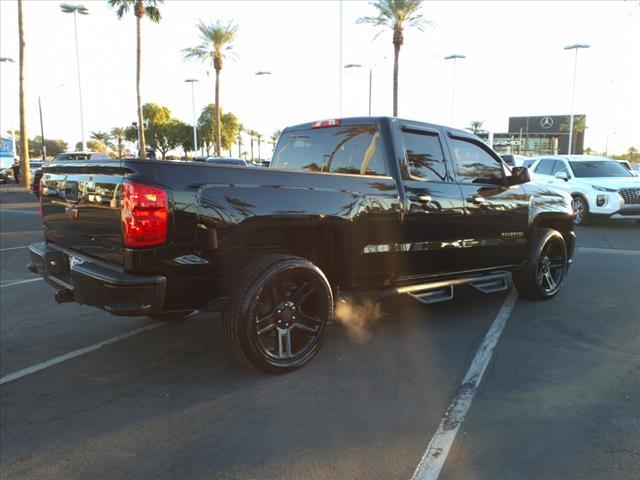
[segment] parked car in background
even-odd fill
[[[579,155],[563,155],[559,156],[538,156],[530,169],[533,173],[532,180],[542,184],[547,184],[570,193],[573,199],[572,204],[575,214],[574,221],[575,225],[586,225],[591,217],[606,217],[616,219],[631,219],[640,220],[640,179],[635,176],[617,161],[606,157]]]
[[[244,167],[251,165],[247,161],[241,158],[229,157],[209,157],[206,159],[206,163],[222,165],[233,166],[246,166]]]
[[[197,162],[204,162],[208,159],[207,158],[206,156],[197,156],[193,157],[192,161]]]
[[[13,165],[14,161],[12,157],[3,156],[5,157],[0,157],[0,183],[8,183],[13,180]]]
[[[109,160],[109,155],[103,152],[64,152],[55,157],[54,161],[76,161],[99,160]],[[42,175],[42,170],[43,162],[30,162],[31,174],[30,184],[32,193],[39,198],[40,194],[40,182]]]
[[[631,163],[625,160],[617,160],[618,162],[635,176],[638,177],[640,176],[640,173],[637,168],[635,170],[633,167]]]

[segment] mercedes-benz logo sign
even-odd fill
[[[553,124],[553,118],[549,116],[546,116],[542,118],[540,122],[540,126],[545,129],[546,129],[550,128]]]

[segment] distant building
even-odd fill
[[[570,115],[546,115],[541,116],[509,117],[508,133],[493,133],[492,146],[498,153],[506,153],[526,155],[530,156],[548,154],[568,154],[569,129]],[[574,145],[572,154],[582,154],[584,149],[584,131],[577,133],[573,141]],[[574,122],[586,121],[586,115],[574,115]],[[485,139],[489,136],[485,135]]]

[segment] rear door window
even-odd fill
[[[444,181],[450,178],[438,134],[424,131],[408,130],[403,130],[401,133],[405,156],[411,177],[421,180]]]
[[[278,143],[277,150],[272,161],[271,168],[349,174],[386,175],[387,173],[379,131],[376,125],[348,125],[336,127],[321,128],[287,132],[283,133]]]

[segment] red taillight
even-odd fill
[[[330,127],[339,126],[342,120],[338,119],[330,119],[328,120],[317,121],[313,123],[312,122],[311,128],[319,128]]]
[[[121,213],[123,237],[125,246],[132,247],[142,247],[160,244],[166,241],[168,214],[167,192],[162,189],[137,183],[123,183],[121,195]]]

